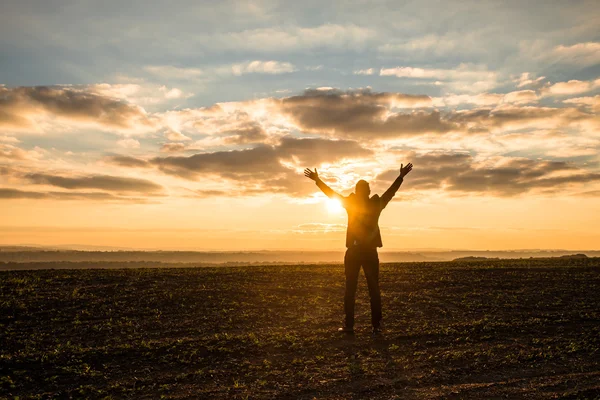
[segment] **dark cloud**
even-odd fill
[[[27,153],[23,150],[15,146],[2,144],[0,142],[0,158],[3,158],[15,160],[24,160],[29,157],[27,157]]]
[[[577,193],[578,196],[587,197],[600,197],[600,190],[589,190],[591,191],[586,191]]]
[[[260,143],[266,141],[269,137],[263,126],[258,122],[253,119],[251,115],[246,112],[241,110],[227,111],[217,104],[211,107],[202,109],[200,114],[193,117],[194,121],[192,125],[194,128],[204,134],[221,137],[226,144],[239,144]]]
[[[182,151],[186,149],[186,145],[182,143],[165,143],[160,147],[160,152],[169,153],[174,152],[178,152]]]
[[[127,197],[117,196],[109,193],[95,192],[57,192],[59,191],[41,192],[27,191],[9,188],[0,188],[0,199],[10,200],[13,199],[35,199],[58,200],[87,200],[110,201],[144,203],[148,200],[141,198]]]
[[[202,174],[218,175],[225,178],[238,180],[248,177],[266,177],[286,170],[279,162],[276,151],[271,146],[260,146],[255,148],[244,150],[225,151],[210,153],[202,153],[189,156],[181,156],[159,157],[154,158],[148,161],[164,173],[188,179],[196,179]]]
[[[133,157],[127,156],[109,156],[105,158],[105,162],[116,165],[124,167],[135,168],[147,168],[152,167],[150,163],[144,160]]]
[[[281,162],[289,162],[303,166],[338,161],[345,158],[359,158],[373,155],[372,151],[361,146],[356,142],[348,140],[338,140],[284,137],[277,146],[262,145],[250,149],[201,153],[189,156],[180,156],[158,157],[145,161],[125,156],[108,157],[107,161],[121,166],[134,167],[154,166],[164,173],[191,180],[197,180],[206,175],[236,181],[236,193],[251,194],[284,192],[291,195],[301,195],[311,193],[302,182],[303,175],[293,169],[285,166]],[[210,195],[210,191],[199,196]]]
[[[20,87],[12,88],[0,87],[0,126],[16,128],[27,128],[33,125],[31,118],[46,113],[56,117],[82,122],[95,123],[110,128],[130,129],[137,125],[149,127],[154,125],[143,109],[135,105],[110,97],[71,87],[53,86],[39,86],[37,87]]]
[[[307,165],[317,165],[324,162],[334,162],[346,158],[359,158],[368,157],[374,155],[373,151],[362,147],[358,142],[349,140],[333,140],[317,138],[307,139],[298,139],[291,137],[284,137],[276,148],[278,155],[283,158],[295,158],[300,164]]]
[[[288,116],[304,131],[329,133],[338,137],[372,139],[408,136],[429,133],[443,133],[448,132],[456,128],[454,124],[444,120],[438,111],[418,111],[407,113],[391,112],[391,107],[396,103],[418,104],[429,98],[425,96],[414,96],[390,93],[375,93],[368,91],[352,91],[348,92],[330,91],[307,91],[303,95],[290,97],[280,100],[281,111]]]
[[[579,122],[598,118],[582,109],[507,105],[495,108],[440,112],[436,110],[398,111],[393,104],[404,101],[408,107],[413,102],[417,108],[423,96],[411,96],[393,93],[375,93],[368,91],[316,91],[312,90],[301,95],[281,99],[276,103],[283,114],[288,116],[300,130],[313,133],[322,133],[332,136],[343,138],[369,140],[406,137],[425,134],[445,134],[450,132],[468,134],[486,133],[493,129],[520,129],[526,127],[564,127]]]
[[[364,148],[356,142],[348,140],[306,139],[298,139],[290,137],[284,137],[278,146],[260,146],[249,149],[196,154],[191,156],[171,157],[157,157],[150,160],[150,164],[157,166],[162,172],[188,179],[195,179],[201,174],[219,175],[224,178],[238,180],[247,179],[249,175],[254,179],[270,178],[281,173],[288,173],[290,170],[281,164],[281,160],[295,160],[304,165],[305,163],[314,164],[337,161],[344,158],[354,158],[372,155],[372,151]]]
[[[554,128],[558,126],[565,126],[575,122],[582,121],[594,117],[579,110],[571,108],[554,108],[529,106],[525,107],[515,107],[511,106],[498,109],[482,109],[461,111],[449,114],[448,120],[460,125],[471,127],[476,126],[483,130],[494,128],[504,128],[512,126],[518,128],[521,126],[543,126],[551,123]]]
[[[28,171],[23,169],[16,169],[0,166],[0,176],[8,177],[6,181],[21,185],[25,183],[36,185],[48,185],[68,190],[62,191],[32,191],[10,188],[0,188],[0,199],[45,199],[68,200],[104,200],[124,202],[147,203],[150,198],[157,198],[163,195],[163,187],[147,180],[132,178],[102,175],[76,176],[68,176]],[[94,189],[94,191],[81,191],[81,189]],[[136,197],[137,194],[144,197]]]
[[[566,162],[541,160],[521,159],[513,159],[501,160],[494,166],[487,167],[476,162],[470,154],[462,153],[432,153],[421,156],[412,156],[411,160],[415,167],[406,183],[407,187],[417,190],[436,189],[443,189],[448,191],[474,193],[487,193],[498,196],[512,196],[522,194],[537,189],[543,189],[556,188],[570,184],[594,182],[600,181],[600,174],[587,171]],[[381,174],[377,178],[377,188],[383,188],[398,176],[398,170],[391,170]],[[555,176],[556,172],[563,172],[565,175]]]
[[[207,190],[196,191],[195,194],[200,197],[217,196],[230,196],[284,193],[293,196],[305,195],[313,191],[306,191],[306,186],[302,184],[302,176],[295,171],[282,165],[277,151],[269,146],[262,146],[252,149],[199,154],[187,157],[170,157],[156,158],[149,161],[164,173],[191,180],[200,180],[203,176],[207,175],[235,182],[234,190],[227,192]]]
[[[6,188],[0,188],[0,199],[38,199],[47,198],[47,193],[36,192],[24,191],[16,189]]]
[[[225,197],[230,195],[230,193],[226,191],[216,190],[195,190],[191,192],[195,193],[190,197],[208,198],[206,197]]]
[[[40,173],[33,173],[22,176],[33,184],[49,185],[67,189],[97,189],[109,191],[124,192],[133,192],[151,194],[161,192],[163,187],[150,181],[142,179],[101,175],[97,175],[74,177],[69,177]]]
[[[147,161],[127,156],[112,156],[105,159],[106,161],[120,166],[131,167],[143,167],[154,166],[164,173],[188,179],[198,179],[202,174],[215,175],[234,180],[259,179],[272,178],[275,174],[287,174],[290,170],[281,164],[282,160],[300,163],[302,165],[315,165],[325,162],[332,162],[347,158],[359,158],[373,155],[372,151],[361,146],[357,142],[348,140],[335,140],[315,138],[303,138],[283,137],[278,145],[274,146],[261,145],[250,149],[202,153],[186,156],[156,157]]]
[[[230,144],[240,144],[259,143],[265,141],[268,137],[265,131],[261,125],[253,121],[249,121],[249,122],[236,128],[236,129],[223,132],[225,143]]]
[[[418,156],[413,154],[407,157],[407,162],[411,162],[416,166],[410,174],[410,179],[406,179],[411,188],[424,190],[425,189],[435,189],[440,187],[442,181],[453,175],[460,173],[472,163],[472,155],[465,153],[432,153],[424,155]],[[384,184],[375,186],[379,189],[385,190],[390,183],[395,180],[399,173],[399,165],[398,169],[386,171],[377,177],[377,181]]]

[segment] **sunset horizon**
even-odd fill
[[[163,249],[232,250],[265,249],[343,249],[347,218],[344,209],[327,198],[301,171],[317,168],[325,183],[347,196],[360,178],[370,182],[372,193],[381,195],[395,179],[402,164],[413,163],[414,167],[380,218],[383,249],[598,249],[600,216],[600,48],[594,4],[586,1],[541,6],[544,18],[534,3],[517,7],[476,2],[452,4],[448,9],[432,12],[434,4],[374,4],[368,8],[319,4],[319,14],[302,7],[271,2],[206,4],[184,3],[171,9],[160,6],[126,7],[116,3],[86,7],[56,0],[34,8],[18,2],[4,4],[0,18],[0,188],[0,245],[36,244],[46,246],[71,245]]]

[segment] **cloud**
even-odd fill
[[[428,80],[438,84],[443,82],[453,88],[468,92],[483,91],[491,89],[497,85],[497,72],[489,71],[485,67],[466,64],[461,64],[453,69],[441,69],[429,68],[407,67],[381,68],[379,74],[381,76],[394,76],[400,78],[407,78],[424,80]]]
[[[466,104],[472,104],[478,106],[496,106],[503,103],[525,104],[537,102],[539,97],[534,90],[522,90],[506,93],[507,94],[493,93],[481,93],[476,95],[468,94],[452,94],[433,99],[434,106],[451,107]]]
[[[163,117],[170,125],[190,132],[194,131],[204,137],[187,146],[187,149],[209,150],[236,145],[259,144],[277,145],[281,138],[298,131],[306,135],[352,140],[364,140],[371,144],[378,142],[400,139],[410,140],[414,143],[450,134],[453,140],[478,135],[479,142],[462,142],[463,146],[471,147],[479,144],[487,133],[505,134],[518,129],[534,129],[571,128],[589,131],[595,128],[595,116],[582,107],[543,107],[531,105],[539,100],[539,93],[533,90],[522,90],[506,93],[455,94],[434,98],[422,95],[410,95],[399,93],[374,92],[368,88],[344,91],[329,87],[310,89],[299,95],[282,98],[265,98],[240,102],[220,103],[207,108],[179,110],[166,113]],[[451,109],[463,104],[477,106],[459,110]],[[449,110],[437,110],[432,107],[447,107]]]
[[[395,67],[393,68],[381,68],[380,72],[380,76],[393,76],[401,78],[433,79],[444,79],[442,80],[458,78],[462,79],[466,78],[475,79],[482,77],[489,77],[490,72],[486,71],[474,71],[468,70],[463,67],[459,69],[433,69],[409,67]]]
[[[45,199],[68,200],[110,200],[132,202],[147,202],[149,197],[155,198],[163,195],[163,187],[147,180],[133,178],[102,175],[67,176],[44,172],[38,172],[20,168],[0,167],[0,175],[5,183],[10,183],[20,185],[19,189],[13,188],[0,188],[0,199]],[[32,191],[20,189],[25,184],[51,186],[66,190],[62,191]],[[93,191],[86,191],[81,189],[93,189]]]
[[[427,96],[408,95],[391,93],[375,93],[367,90],[346,92],[309,90],[302,95],[282,99],[279,104],[280,112],[288,116],[301,130],[317,133],[325,133],[343,138],[360,139],[369,139],[399,137],[432,132],[436,133],[449,131],[454,127],[449,123],[442,121],[440,113],[436,111],[428,112],[414,112],[407,114],[391,112],[390,107],[401,105],[401,106],[431,104],[431,99]]]
[[[273,115],[266,115],[259,117],[249,113],[255,113],[255,100],[246,102],[216,104],[207,108],[189,109],[165,113],[163,117],[170,127],[166,133],[167,138],[174,141],[181,140],[189,140],[188,136],[180,136],[179,132],[183,130],[205,136],[215,136],[211,140],[220,145],[270,142],[270,137],[258,120],[264,120],[270,127],[273,132],[273,126],[276,122]],[[273,103],[270,99],[263,99],[256,102]]]
[[[559,82],[549,86],[542,89],[542,94],[545,96],[549,96],[553,95],[558,96],[562,96],[578,94],[588,92],[595,89],[600,87],[600,79],[597,79],[593,81],[588,81],[572,80],[565,82]]]
[[[503,99],[506,95],[494,93],[481,93],[476,95],[467,94],[463,94],[457,95],[455,94],[447,95],[443,97],[433,99],[433,104],[436,106],[455,106],[463,104],[472,104],[480,106],[490,106],[499,104]]]
[[[221,103],[207,108],[175,112],[164,118],[173,121],[179,118],[179,127],[188,130],[195,130],[206,137],[190,147],[203,148],[245,144],[277,144],[280,138],[296,130],[306,134],[353,140],[377,141],[451,134],[455,136],[481,135],[519,129],[549,129],[553,127],[572,127],[580,129],[594,129],[595,117],[582,108],[564,107],[543,107],[528,105],[539,101],[539,93],[533,90],[521,90],[507,93],[455,94],[434,98],[422,95],[408,95],[400,93],[380,93],[365,89],[343,91],[329,87],[310,89],[299,95],[278,99],[274,98],[260,99],[243,102]],[[431,107],[455,107],[464,104],[472,104],[478,107],[459,110],[436,110]]]
[[[192,95],[185,95],[180,89],[176,88],[169,89],[165,86],[161,86],[159,90],[164,93],[164,97],[167,99],[177,99],[186,97],[190,97]]]
[[[203,46],[222,52],[228,50],[251,50],[255,52],[288,52],[300,50],[321,49],[331,48],[336,49],[363,49],[376,37],[375,31],[369,28],[353,25],[324,24],[319,26],[307,28],[303,27],[264,28],[252,29],[236,32],[219,33],[198,38]]]
[[[120,156],[109,156],[104,159],[105,162],[119,166],[123,167],[134,168],[147,168],[152,167],[150,163],[144,160],[133,157],[127,156]]]
[[[560,45],[554,47],[549,53],[546,58],[547,58],[555,62],[585,67],[588,66],[600,64],[600,42],[586,42],[584,43],[578,43],[570,46]]]
[[[366,69],[358,70],[354,71],[354,74],[359,75],[373,75],[375,72],[374,68],[370,68]]]
[[[223,141],[227,144],[242,144],[259,143],[265,141],[268,137],[268,136],[263,127],[257,122],[250,121],[244,124],[241,124],[234,129],[225,131],[220,135],[225,137]]]
[[[236,144],[265,143],[270,144],[275,143],[277,138],[285,134],[277,125],[276,110],[271,110],[274,99],[260,99],[244,102],[220,103],[207,108],[191,109],[170,112],[165,115],[165,119],[169,121],[169,124],[178,127],[169,129],[176,132],[180,129],[190,132],[194,131],[203,136],[214,136],[209,138],[205,137],[188,147],[206,146],[213,147]],[[269,132],[262,126],[262,121],[269,126]]]
[[[591,108],[595,112],[600,112],[600,94],[595,96],[581,97],[563,100],[563,103],[572,104],[585,107]]]
[[[221,190],[195,190],[191,192],[195,193],[193,197],[205,198],[212,197],[228,197],[230,196],[230,192],[225,191]]]
[[[169,88],[163,85],[149,84],[150,83],[136,84],[131,83],[121,84],[114,84],[102,83],[100,84],[89,85],[79,88],[85,90],[98,95],[117,99],[131,103],[145,106],[150,105],[156,105],[177,99],[183,99],[191,97],[194,94],[188,93],[184,93],[181,89],[175,88]]]
[[[148,201],[143,198],[126,197],[118,196],[109,193],[95,192],[61,192],[57,191],[43,192],[26,191],[18,189],[8,188],[0,188],[0,199],[8,200],[15,199],[31,199],[74,200],[119,201],[129,202],[144,203]]]
[[[160,149],[161,154],[162,153],[167,153],[178,152],[182,151],[186,149],[186,145],[182,143],[163,143]]]
[[[254,60],[242,62],[222,65],[205,66],[202,70],[197,68],[185,68],[167,65],[157,66],[147,66],[143,69],[162,80],[183,81],[199,84],[208,83],[217,79],[227,77],[232,75],[239,76],[249,74],[268,74],[275,75],[289,73],[297,71],[297,69],[292,63],[273,60]],[[191,97],[191,94],[186,94],[176,87],[168,91],[163,85],[161,89],[167,99],[180,98],[186,98]]]
[[[44,151],[38,147],[36,147],[32,150],[24,150],[16,146],[10,144],[6,144],[0,143],[0,159],[7,159],[15,161],[32,160],[36,160],[43,157]]]
[[[285,98],[261,98],[238,102],[220,103],[204,108],[175,109],[151,115],[157,134],[144,138],[144,144],[156,138],[153,153],[135,158],[127,154],[107,156],[103,161],[113,167],[144,168],[143,175],[161,173],[188,180],[214,182],[214,190],[225,191],[235,185],[238,194],[283,193],[296,197],[310,192],[298,180],[300,168],[337,164],[331,168],[334,173],[343,172],[345,177],[374,174],[382,170],[381,160],[391,157],[388,147],[431,149],[469,149],[494,154],[527,154],[564,159],[569,156],[590,158],[590,151],[597,145],[591,133],[597,123],[593,97],[568,99],[558,106],[547,107],[523,105],[537,101],[539,91],[523,90],[507,93],[453,94],[433,99],[428,96],[397,93],[375,92],[368,88],[343,91],[329,87],[323,87]],[[91,169],[78,176],[48,171],[24,174],[28,183],[49,185],[70,190],[90,189],[150,195],[161,192],[163,188],[149,180],[139,179],[155,186],[143,187],[132,181],[117,183],[113,180],[111,190],[107,180],[102,181]],[[16,166],[22,164],[23,154],[10,143],[0,145],[0,156]],[[547,142],[558,139],[554,134],[565,134],[560,137],[561,150],[551,153],[549,146],[539,145],[542,131],[551,132],[543,138]],[[573,140],[574,145],[565,147],[567,133],[576,135],[585,130],[588,140]],[[63,149],[50,149],[45,157],[58,155],[63,165],[69,162]],[[119,141],[122,146],[138,146],[140,142],[127,133]],[[455,106],[461,104],[473,104],[475,108],[436,110],[435,106]],[[353,160],[358,160],[354,172],[347,167]],[[518,149],[519,143],[530,144],[527,150]],[[452,180],[448,178],[442,189],[451,187]],[[174,180],[163,176],[165,182]],[[168,140],[159,140],[163,134]],[[525,138],[521,143],[515,137]],[[371,172],[365,172],[368,164]],[[546,176],[555,180],[560,177]]]
[[[545,78],[544,76],[533,78],[529,72],[524,72],[516,79],[512,81],[516,83],[517,83],[517,88],[520,88],[530,86],[536,87],[540,86]]]
[[[20,140],[18,138],[10,136],[0,136],[0,143],[11,143],[15,144],[20,142]]]
[[[587,191],[576,193],[577,196],[588,197],[600,197],[600,190],[590,190],[592,191]]]
[[[485,36],[485,32],[477,30],[469,32],[463,30],[459,31],[447,31],[444,35],[428,34],[423,36],[406,39],[400,39],[388,38],[385,43],[377,47],[377,51],[383,56],[394,57],[405,59],[430,62],[434,59],[439,59],[458,58],[467,59],[479,57],[485,54],[486,48],[489,44]]]
[[[127,193],[131,192],[149,194],[155,194],[163,191],[163,187],[150,181],[143,179],[102,175],[76,176],[68,176],[54,175],[46,173],[31,173],[23,175],[23,178],[33,184],[44,185],[48,185],[72,190],[83,189],[95,189]]]
[[[587,157],[597,155],[597,149],[600,144],[599,139],[584,135],[573,135],[571,128],[561,129],[547,128],[549,129],[536,129],[524,131],[519,130],[509,133],[495,134],[490,141],[492,148],[486,151],[493,153],[498,152],[509,154],[516,152],[519,154],[528,154],[530,158],[541,157],[539,156],[561,159],[567,159],[575,157]]]
[[[423,155],[418,155],[410,151],[408,154],[403,155],[404,159],[410,160],[415,166],[414,170],[410,173],[410,179],[405,186],[418,190],[437,189],[441,188],[443,181],[455,174],[460,173],[463,169],[468,167],[472,161],[472,156],[466,153],[430,153]],[[398,169],[385,171],[376,177],[375,187],[381,189],[385,189],[398,177]]]
[[[0,159],[4,158],[5,159],[19,160],[23,160],[28,159],[27,152],[15,146],[11,145],[0,144]]]
[[[519,129],[549,129],[553,127],[576,127],[580,129],[593,129],[595,116],[580,108],[566,107],[543,107],[528,105],[539,101],[539,93],[533,90],[522,90],[506,93],[454,94],[432,99],[428,96],[397,93],[376,92],[366,89],[343,91],[329,87],[310,89],[299,95],[279,99],[275,98],[259,99],[243,102],[221,103],[207,108],[176,111],[165,116],[165,120],[180,121],[173,124],[187,131],[194,130],[205,137],[187,148],[203,149],[244,144],[267,144],[274,145],[284,136],[297,130],[303,133],[347,140],[365,140],[371,142],[386,140],[451,134],[455,136],[481,135]],[[459,110],[436,110],[431,107],[455,107],[464,104],[472,104],[478,107]]]
[[[252,61],[248,62],[230,65],[231,70],[234,75],[238,76],[251,73],[272,74],[277,74],[290,73],[296,71],[296,69],[292,63],[275,61]]]
[[[168,129],[165,133],[165,137],[170,140],[173,141],[186,141],[191,140],[191,138],[182,134],[182,133],[172,129]]]
[[[561,161],[536,160],[523,158],[497,157],[483,161],[475,159],[472,155],[465,153],[429,153],[429,154],[409,156],[415,167],[405,187],[417,190],[439,189],[452,192],[475,193],[481,193],[496,196],[514,196],[538,190],[545,191],[563,189],[567,186],[595,182],[600,182],[600,173],[589,171],[578,167],[573,164]],[[377,186],[384,187],[391,182],[398,174],[398,170],[389,170],[377,176]]]
[[[263,138],[263,133],[262,127],[246,109],[252,109],[254,101],[216,104],[207,108],[184,110],[180,112],[172,112],[166,117],[179,122],[182,127],[192,129],[203,135],[232,136],[246,136]]]
[[[179,67],[168,65],[151,65],[144,67],[144,70],[165,80],[182,80],[180,79],[192,80],[197,79],[202,77],[206,74],[202,69],[190,67]]]
[[[522,104],[536,101],[538,95],[533,91],[524,90],[505,94],[486,94],[478,96],[464,95],[452,95],[447,98],[435,98],[432,102],[435,106],[446,105],[455,105],[460,102],[486,103],[501,102],[493,107],[440,112],[436,110],[412,110],[408,112],[398,112],[391,107],[393,103],[400,101],[417,104],[423,102],[422,98],[391,93],[375,93],[368,91],[352,91],[348,92],[311,90],[301,95],[281,99],[277,106],[279,112],[287,116],[292,124],[303,132],[330,136],[344,139],[367,140],[372,141],[430,135],[441,135],[450,134],[463,136],[521,129],[541,129],[546,128],[594,126],[595,116],[577,108],[562,108],[527,106]]]
[[[282,165],[277,150],[269,146],[261,146],[251,149],[196,154],[191,156],[183,156],[157,157],[148,161],[163,173],[190,180],[196,180],[202,177],[219,180],[232,181],[235,185],[233,189],[229,191],[229,196],[252,195],[267,193],[284,193],[290,196],[300,196],[310,193],[306,186],[302,185],[300,174],[293,170]],[[208,193],[202,193],[205,197]]]
[[[288,169],[281,164],[281,160],[287,160],[302,165],[315,165],[325,162],[334,162],[346,158],[359,158],[373,155],[372,151],[364,148],[356,142],[347,140],[337,140],[284,137],[278,146],[259,146],[251,149],[202,153],[184,157],[153,158],[149,162],[157,167],[163,172],[192,180],[201,174],[211,174],[235,180],[244,179],[248,176],[257,177],[269,177],[274,174],[288,172]]]
[[[236,193],[246,195],[262,193],[285,193],[291,196],[305,195],[313,191],[300,183],[303,175],[297,170],[307,166],[317,166],[323,163],[335,162],[345,159],[354,159],[372,156],[373,152],[360,146],[357,142],[346,140],[333,140],[318,138],[303,138],[283,137],[278,145],[272,146],[263,145],[248,149],[196,154],[189,156],[156,157],[146,161],[124,156],[112,156],[107,158],[106,162],[127,167],[154,167],[166,174],[190,180],[197,180],[201,178],[234,181],[236,185]]]
[[[148,161],[164,173],[188,179],[195,179],[202,174],[216,175],[230,179],[241,179],[245,177],[266,177],[279,172],[285,172],[284,168],[279,162],[275,150],[269,146],[260,146],[246,150],[238,150],[196,154],[191,156],[183,156],[157,157]]]
[[[69,122],[91,124],[104,129],[120,130],[125,131],[141,129],[152,129],[155,123],[146,113],[143,108],[112,97],[105,96],[82,89],[60,86],[39,86],[37,87],[20,87],[12,88],[0,87],[0,127],[10,129],[38,129],[40,120],[45,119],[49,120],[60,119]]]
[[[131,149],[136,149],[140,147],[140,142],[137,140],[131,138],[128,138],[117,141],[117,145],[124,148]]]
[[[296,164],[309,166],[310,165],[318,165],[325,162],[335,162],[344,159],[351,159],[368,157],[373,156],[374,152],[361,146],[358,142],[349,140],[331,140],[319,138],[307,139],[298,139],[290,137],[284,137],[281,141],[280,145],[276,147],[276,151],[281,158],[292,158],[296,160]]]
[[[538,101],[539,97],[537,93],[533,90],[521,90],[519,91],[515,91],[505,94],[502,100],[505,103],[521,104],[534,103]]]
[[[556,108],[512,105],[508,104],[505,106],[494,109],[479,109],[459,111],[448,115],[448,119],[456,124],[460,125],[465,132],[467,131],[485,133],[502,130],[505,131],[529,128],[552,128],[565,127],[593,119],[593,116],[573,108]]]

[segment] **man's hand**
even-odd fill
[[[402,178],[408,174],[412,169],[413,166],[412,163],[408,163],[406,167],[403,166],[403,164],[401,164],[400,173],[400,177]]]
[[[304,171],[304,175],[310,179],[314,181],[316,181],[319,179],[317,169],[315,168],[314,172],[312,171],[308,168],[307,167]]]

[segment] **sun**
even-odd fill
[[[336,199],[327,199],[326,202],[327,209],[330,214],[338,214],[343,213],[344,209],[340,201]]]

